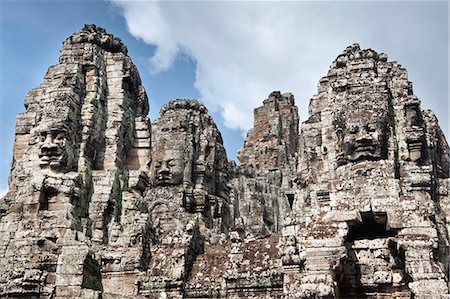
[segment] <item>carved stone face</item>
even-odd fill
[[[420,110],[419,105],[408,105],[406,106],[405,107],[405,115],[407,123],[407,125],[412,126],[420,126],[421,122],[420,115]]]
[[[177,185],[182,183],[185,165],[184,160],[184,152],[181,150],[172,149],[174,150],[166,150],[164,153],[162,158],[155,161],[154,168],[154,185],[158,186]]]
[[[39,152],[40,164],[41,168],[45,168],[58,169],[65,167],[67,163],[65,156],[66,132],[64,128],[60,127],[56,127],[45,130],[42,130],[39,134]]]
[[[386,158],[386,134],[387,120],[386,115],[373,115],[369,113],[357,114],[342,118],[343,123],[338,129],[338,139],[340,139],[341,153],[337,163],[343,165],[347,162],[356,162],[364,160],[378,160]]]

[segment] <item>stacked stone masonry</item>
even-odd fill
[[[254,112],[254,124],[238,154],[240,165],[228,160],[219,130],[203,104],[191,99],[171,100],[161,108],[160,117],[152,122],[147,117],[149,109],[148,100],[137,71],[121,41],[95,25],[87,25],[64,41],[58,63],[49,68],[42,84],[29,92],[25,100],[25,112],[18,114],[8,193],[0,201],[0,296],[7,298],[399,298],[449,298],[449,232],[450,227],[449,172],[449,147],[433,113],[420,107],[420,101],[414,94],[405,69],[399,63],[389,61],[385,54],[351,45],[336,58],[326,76],[319,81],[317,94],[310,101],[309,118],[300,125],[293,94],[274,91]]]

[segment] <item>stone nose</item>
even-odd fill
[[[356,141],[360,143],[372,143],[373,139],[372,134],[366,129],[360,129],[357,136]]]
[[[170,170],[167,164],[168,163],[162,163],[158,172],[160,174],[169,174],[170,172]]]

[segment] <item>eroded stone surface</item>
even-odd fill
[[[50,67],[41,85],[30,91],[25,100],[26,111],[17,117],[14,151],[8,193],[0,202],[0,295],[6,297],[76,298],[372,298],[448,298],[450,203],[448,194],[449,178],[449,147],[433,113],[420,110],[420,100],[414,96],[405,70],[396,62],[388,62],[387,55],[352,45],[336,58],[326,76],[319,81],[318,93],[310,101],[310,117],[299,127],[298,111],[292,93],[272,92],[254,114],[255,122],[238,154],[241,164],[228,161],[220,133],[204,105],[192,99],[171,100],[161,108],[159,118],[151,123],[148,118],[148,100],[137,71],[121,41],[94,25],[87,25],[63,43],[58,64]]]
[[[2,200],[0,261],[1,265],[0,284],[1,294],[5,296],[56,297],[91,297],[107,290],[111,279],[126,277],[125,273],[142,267],[147,253],[144,242],[148,236],[148,213],[139,211],[136,206],[142,196],[136,189],[140,178],[148,177],[146,163],[138,163],[141,167],[136,167],[136,156],[145,157],[148,163],[150,152],[150,124],[147,118],[148,101],[136,68],[126,54],[126,49],[120,41],[93,25],[86,25],[81,31],[71,36],[63,43],[59,63],[50,67],[41,85],[29,92],[25,100],[26,111],[17,117],[14,151],[8,194]],[[134,289],[135,279],[125,278],[122,287],[127,295],[130,288]],[[121,288],[116,286],[110,293],[114,293]],[[127,290],[127,280],[131,281]]]
[[[310,118],[302,124],[297,181],[298,186],[293,210],[283,231],[284,268],[299,266],[303,270],[286,273],[285,287],[297,297],[308,297],[313,295],[350,298],[385,296],[399,298],[439,298],[448,294],[448,221],[445,228],[447,212],[439,206],[444,199],[438,195],[440,186],[448,186],[448,174],[439,170],[447,167],[448,147],[433,115],[429,112],[420,110],[420,102],[414,95],[405,69],[396,62],[388,62],[386,54],[379,54],[370,49],[363,50],[356,44],[347,48],[333,63],[326,77],[320,80],[318,92],[310,101]],[[437,143],[442,148],[436,152]]]

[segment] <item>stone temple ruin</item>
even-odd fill
[[[8,194],[0,200],[0,297],[9,298],[449,298],[449,231],[450,227],[449,174],[449,147],[433,113],[420,107],[420,101],[414,94],[405,69],[382,53],[352,45],[343,51],[332,64],[328,73],[319,82],[317,94],[310,101],[309,118],[300,125],[293,94],[274,91],[254,113],[254,128],[249,131],[243,147],[238,154],[240,165],[227,159],[221,135],[205,106],[195,100],[181,99],[170,101],[161,108],[160,118],[152,122],[147,117],[149,106],[139,75],[122,42],[94,25],[88,25],[64,41],[58,63],[50,67],[41,85],[29,92],[25,100],[25,112],[18,115]]]

